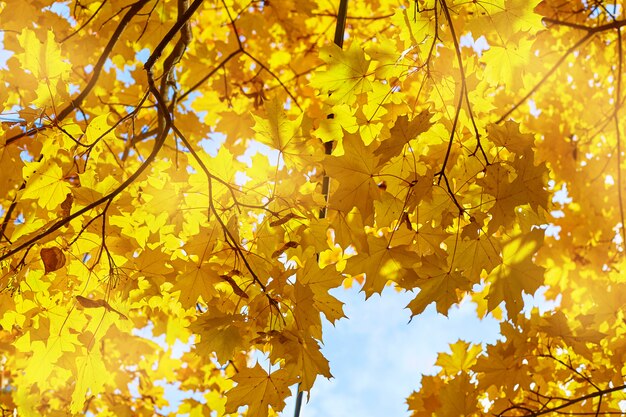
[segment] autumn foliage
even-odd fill
[[[281,411],[293,385],[310,394],[317,377],[332,377],[329,364],[320,351],[323,319],[333,322],[344,317],[342,305],[328,290],[358,284],[368,298],[390,285],[414,295],[408,306],[416,320],[429,304],[444,315],[464,298],[472,299],[480,316],[492,315],[501,321],[501,339],[493,345],[473,345],[460,341],[438,357],[439,374],[422,378],[421,387],[406,400],[413,416],[506,415],[617,415],[626,409],[626,278],[623,183],[624,160],[624,2],[596,0],[459,0],[349,1],[343,48],[334,43],[339,1],[289,0],[80,0],[57,2],[4,0],[0,2],[0,26],[3,36],[0,100],[0,401],[2,416],[151,415],[166,404],[159,381],[177,382],[181,390],[200,393],[204,401],[186,399],[173,414],[269,416]],[[526,306],[522,296],[542,288],[554,307],[545,311]],[[173,357],[153,340],[159,336],[193,346],[183,357]]]

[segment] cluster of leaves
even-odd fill
[[[390,284],[415,295],[408,307],[416,316],[432,303],[442,315],[467,295],[478,305],[479,315],[493,314],[501,320],[502,341],[485,348],[460,341],[439,357],[440,374],[423,378],[422,387],[407,400],[414,415],[514,415],[619,413],[625,382],[624,220],[621,167],[622,46],[623,4],[595,1],[483,0],[350,1],[345,48],[330,43],[338,14],[329,2],[302,1],[77,0],[70,2],[3,0],[0,17],[5,49],[11,54],[2,70],[0,158],[0,403],[3,412],[25,416],[92,413],[96,415],[150,415],[165,406],[163,383],[171,383],[204,399],[186,399],[175,413],[196,415],[244,413],[263,417],[281,410],[292,385],[309,392],[318,376],[331,377],[329,364],[320,352],[322,316],[331,323],[343,317],[342,304],[328,290],[357,282],[368,297]],[[557,308],[547,311],[524,309],[523,294],[532,294],[544,284]],[[168,344],[194,344],[191,352],[176,356],[153,341],[162,335]],[[252,353],[267,357],[267,367],[251,361]]]

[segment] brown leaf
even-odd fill
[[[67,217],[71,214],[71,210],[73,202],[74,199],[72,193],[68,193],[66,198],[61,205],[61,216],[63,217]]]
[[[234,293],[243,298],[244,298],[248,299],[249,297],[247,293],[239,287],[239,286],[230,276],[226,275],[221,275],[220,277],[228,283],[231,287]]]
[[[276,258],[285,251],[290,248],[295,248],[299,246],[299,243],[294,241],[289,241],[284,244],[281,248],[273,252],[272,257],[272,258]]]
[[[45,273],[52,272],[62,268],[65,264],[66,260],[62,251],[62,250],[56,247],[46,248],[41,249],[40,254],[42,260],[44,264],[45,269]]]
[[[82,307],[87,308],[101,308],[101,307],[110,312],[114,312],[118,314],[122,318],[126,320],[129,319],[125,315],[112,307],[110,305],[107,301],[100,299],[91,299],[78,295],[77,294],[76,299]]]
[[[284,217],[280,219],[274,221],[270,223],[270,227],[275,227],[283,224],[294,218],[297,218],[302,219],[302,217],[297,215],[293,213],[289,213]]]
[[[111,308],[105,300],[96,300],[90,299],[79,295],[77,296],[76,297],[77,301],[85,308],[98,308],[102,307],[107,308]]]

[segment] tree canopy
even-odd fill
[[[281,411],[293,385],[310,394],[317,377],[331,377],[331,367],[320,351],[323,319],[332,323],[344,317],[342,305],[328,290],[358,284],[368,298],[389,285],[414,295],[408,307],[415,320],[431,303],[443,314],[469,296],[481,317],[492,315],[501,321],[501,339],[493,345],[471,345],[461,340],[438,357],[439,374],[423,377],[421,387],[406,400],[412,416],[500,415],[616,415],[626,410],[626,300],[623,160],[624,110],[624,2],[597,0],[350,0],[346,16],[335,1],[293,0],[73,0],[1,0],[0,9],[4,61],[0,81],[0,404],[3,416],[151,415],[166,404],[159,379],[178,384],[181,390],[199,393],[203,401],[188,398],[173,414],[264,417]],[[542,311],[524,306],[523,294],[533,295],[541,286],[556,308]],[[144,333],[194,346],[179,359],[168,353]],[[333,43],[337,18],[345,19],[345,35]],[[265,356],[265,364],[250,359]]]

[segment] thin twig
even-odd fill
[[[572,46],[565,51],[565,52],[540,80],[535,85],[535,86],[494,123],[499,124],[506,120],[508,116],[516,110],[532,96],[545,82],[549,78],[550,78],[563,63],[568,56],[584,43],[592,38],[596,34],[609,30],[618,29],[626,25],[626,20],[621,20],[598,26],[586,28],[587,34],[581,38]]]
[[[63,43],[78,33],[83,29],[94,19],[104,6],[107,2],[107,0],[103,0],[99,7],[96,10],[82,25],[64,38],[59,41],[59,43]]]

